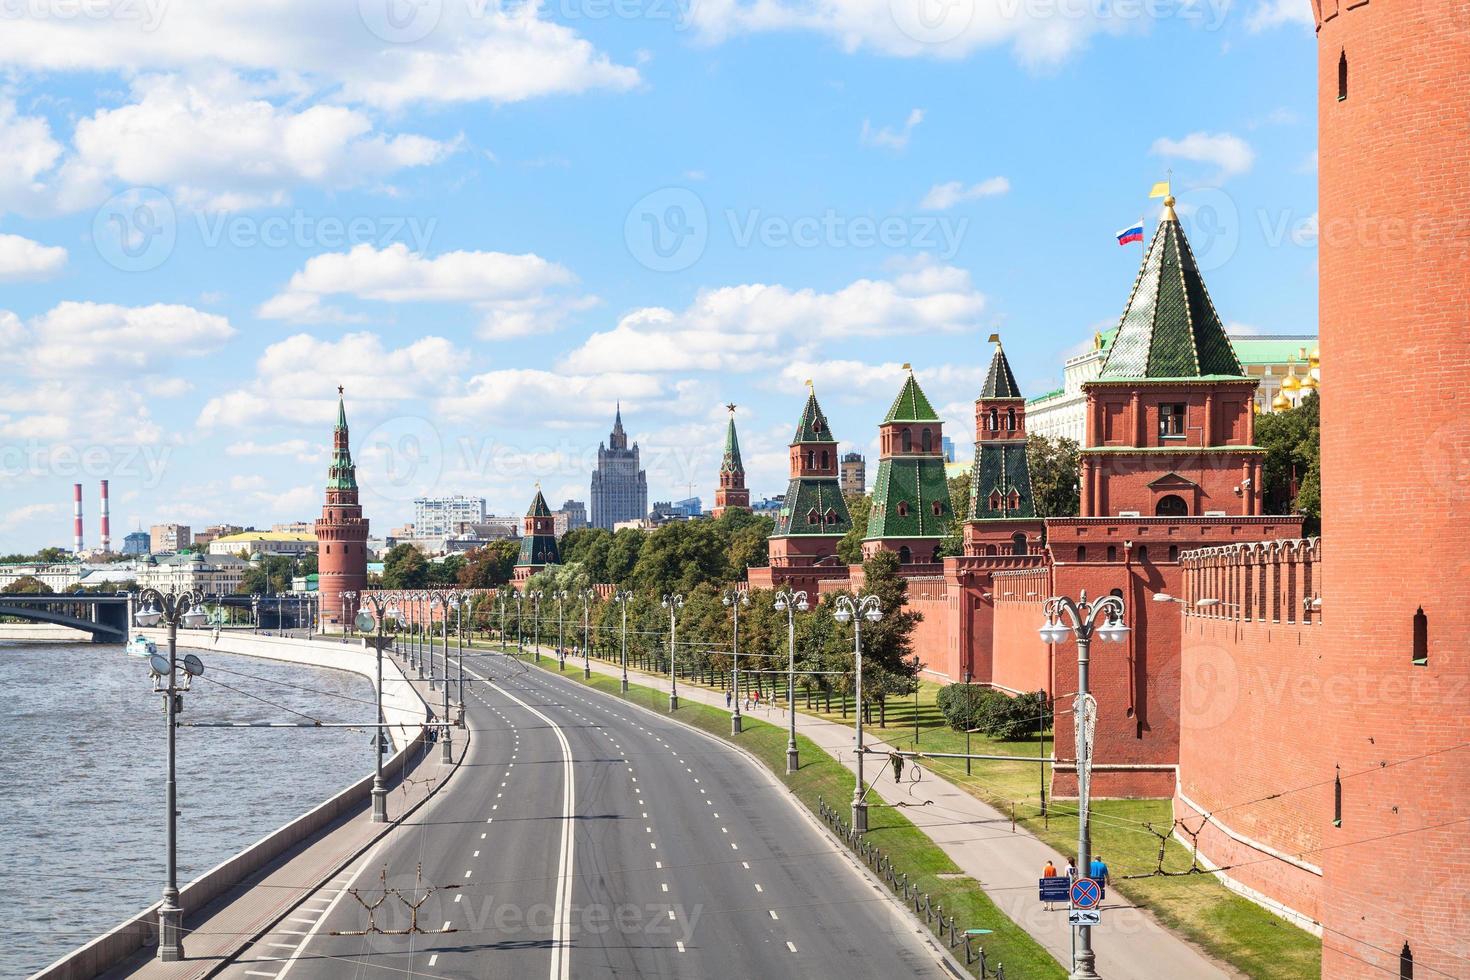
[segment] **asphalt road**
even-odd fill
[[[787,793],[744,755],[718,740],[578,684],[498,655],[467,655],[467,723],[472,733],[470,751],[444,791],[219,974],[231,978],[443,977],[447,978],[746,977],[934,978],[951,976],[913,919],[889,901],[801,812]]]

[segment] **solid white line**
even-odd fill
[[[391,833],[385,833],[372,848],[358,863],[355,869],[350,872],[317,921],[305,935],[296,950],[286,960],[282,969],[275,976],[283,978],[290,970],[323,923],[327,922],[331,913],[357,879],[373,860],[391,837]],[[276,930],[278,934],[287,930]]]

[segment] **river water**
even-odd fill
[[[8,941],[0,945],[0,977],[26,976],[159,899],[165,872],[165,726],[162,695],[154,695],[146,664],[114,645],[0,642],[0,904],[9,919]],[[180,886],[372,771],[371,737],[366,729],[178,729],[179,879]],[[200,653],[207,672],[184,697],[183,721],[305,721],[299,713],[323,721],[368,721],[373,718],[372,685],[357,675],[209,651]]]

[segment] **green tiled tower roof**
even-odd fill
[[[867,533],[867,539],[927,537],[941,538],[948,534],[953,515],[943,457],[936,455],[916,455],[881,459],[876,479]],[[936,501],[940,505],[936,514],[934,507]]]
[[[938,422],[939,418],[910,371],[902,389],[883,420],[883,424],[899,422]]]
[[[841,537],[851,529],[851,519],[837,476],[808,476],[794,476],[790,481],[772,533],[773,537],[799,536],[810,537],[818,536]],[[792,445],[803,444],[835,445],[836,441],[812,390],[806,401]],[[814,523],[810,518],[814,512],[818,519]],[[732,420],[730,432],[734,432]]]
[[[535,533],[528,522],[527,533],[521,539],[520,549],[516,564],[520,566],[539,566],[559,564],[559,553],[557,541],[554,533]],[[527,513],[527,518],[544,518],[548,520],[546,527],[551,527],[549,520],[552,516],[539,486],[535,497]]]
[[[1243,371],[1221,321],[1209,297],[1199,269],[1173,208],[1174,198],[1167,198],[1165,213],[1146,252],[1140,272],[1098,380],[1105,381],[1123,379],[1172,379],[1213,377],[1242,377]]]
[[[836,440],[832,437],[829,425],[815,397],[814,390],[810,390],[807,400],[792,443],[824,443],[835,444]]]
[[[348,425],[345,414],[345,407],[342,390],[339,386],[339,407],[337,423],[334,429],[334,446],[333,457],[330,465],[327,490],[356,491],[358,488],[355,477],[355,467],[350,453]]]
[[[551,512],[540,489],[538,488],[536,495],[526,515],[528,517],[548,517],[552,516]]]
[[[721,468],[722,473],[744,473],[733,413],[733,406],[731,406],[731,414],[728,420],[724,451]]]
[[[981,399],[1002,399],[1021,398],[1018,385],[1011,368],[998,339],[998,335],[992,335],[996,345],[981,393]]]
[[[838,480],[834,477],[809,477],[792,478],[789,483],[782,507],[777,516],[772,536],[826,536],[841,537],[851,529],[851,518]],[[809,517],[814,511],[819,520],[813,523]],[[830,510],[832,521],[828,520]]]
[[[1020,440],[997,442],[980,443],[971,471],[969,520],[1010,519],[1034,519],[1036,515],[1025,442]],[[1003,507],[991,508],[992,497],[997,493],[1002,499]],[[1010,505],[1010,497],[1013,490],[1019,498],[1015,507]]]

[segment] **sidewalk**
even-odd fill
[[[186,909],[184,945],[187,959],[173,964],[156,961],[152,945],[103,976],[146,978],[150,980],[196,980],[210,975],[274,928],[316,890],[326,887],[333,893],[342,887],[353,861],[399,825],[442,785],[467,752],[468,740],[462,731],[455,731],[455,765],[443,766],[438,744],[421,743],[405,772],[385,770],[390,823],[370,822],[371,803],[354,809],[325,833],[293,849],[263,872],[250,876],[202,910]],[[268,966],[253,970],[266,977],[280,969],[286,945],[300,941],[299,928],[275,935]],[[413,687],[425,702],[441,696],[428,691],[427,683],[414,680]]]
[[[921,783],[897,785],[883,756],[868,755],[863,772],[872,783],[869,802],[877,795],[889,803],[930,804],[905,806],[901,813],[935,842],[967,876],[975,878],[994,903],[1070,970],[1073,939],[1065,910],[1048,912],[1036,898],[1041,869],[1050,860],[1060,868],[1066,865],[1065,857],[1023,829],[1012,830],[1010,818],[925,767]],[[1103,924],[1091,930],[1098,974],[1109,980],[1157,980],[1161,978],[1229,978],[1241,976],[1164,928],[1148,913],[1110,898],[1103,906]],[[855,772],[853,729],[797,711],[797,731]],[[686,681],[679,688],[679,697],[726,710],[723,694]],[[764,706],[745,715],[762,722],[784,727],[789,717],[784,705],[778,709]],[[644,686],[667,690],[667,676],[647,674],[629,667],[630,678]],[[593,672],[620,677],[621,665],[592,659]],[[842,809],[848,801],[832,801]]]

